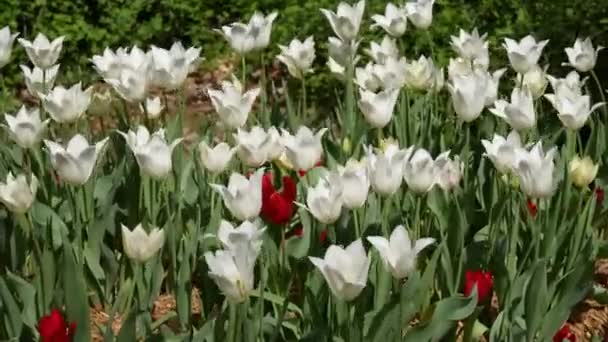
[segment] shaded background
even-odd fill
[[[72,83],[81,79],[87,83],[98,79],[88,60],[95,54],[100,54],[106,46],[113,48],[135,44],[146,48],[151,44],[168,48],[175,40],[181,40],[186,47],[194,45],[202,47],[202,54],[206,59],[203,68],[213,69],[218,60],[226,60],[230,52],[226,43],[213,29],[235,21],[246,21],[255,9],[266,13],[277,10],[279,15],[273,28],[272,45],[267,54],[277,53],[276,43],[287,44],[294,36],[301,39],[314,34],[317,45],[317,71],[308,82],[315,101],[331,101],[329,88],[336,83],[324,67],[327,37],[332,33],[330,27],[318,8],[336,8],[338,0],[31,0],[1,0],[0,5],[0,26],[9,25],[11,29],[21,32],[20,37],[32,39],[39,30],[51,38],[61,35],[66,36],[62,54],[59,83]],[[434,10],[434,20],[428,34],[410,25],[404,39],[408,58],[417,57],[419,53],[430,54],[429,35],[434,43],[434,58],[442,65],[446,65],[449,57],[454,55],[449,46],[450,34],[456,34],[461,27],[468,31],[477,26],[481,32],[487,32],[490,38],[493,69],[507,64],[506,55],[500,44],[504,37],[520,38],[531,32],[538,39],[551,39],[540,65],[551,64],[550,73],[560,75],[566,72],[559,65],[567,59],[563,48],[572,44],[577,36],[591,36],[595,44],[608,45],[608,0],[437,0]],[[23,82],[18,65],[28,62],[23,49],[18,45],[14,51],[13,60],[2,72],[6,82],[14,88]],[[371,13],[383,13],[386,1],[368,0],[362,29],[366,47],[370,39],[379,39],[383,33],[379,30],[369,30]],[[604,87],[608,89],[608,53],[603,53],[596,68]]]

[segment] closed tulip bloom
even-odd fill
[[[416,193],[425,193],[431,190],[431,189],[435,184],[435,164],[433,158],[427,150],[421,148],[416,150],[411,156],[411,157],[405,160],[404,167],[404,178],[408,186],[408,188]]]
[[[484,72],[478,71],[478,73],[485,75],[487,81],[485,99],[485,107],[490,106],[494,104],[498,97],[498,91],[500,80],[507,69],[503,68],[497,70],[492,73],[488,72]]]
[[[398,145],[390,142],[385,148],[374,153],[372,147],[366,147],[366,156],[369,175],[372,187],[376,193],[386,196],[394,194],[400,188],[403,178],[403,165],[404,161],[412,152],[412,147],[406,150],[400,150]]]
[[[343,185],[339,174],[335,172],[332,172],[321,178],[315,187],[309,187],[307,190],[307,195],[306,202],[309,210],[314,217],[323,224],[330,224],[335,222],[340,216],[343,203]]]
[[[376,23],[371,26],[374,27],[380,27],[388,34],[394,37],[401,37],[405,33],[407,26],[407,15],[405,9],[398,7],[392,3],[388,3],[386,6],[384,15],[375,14],[370,18]]]
[[[215,147],[211,148],[205,141],[201,141],[198,146],[200,161],[203,167],[212,173],[219,173],[224,171],[227,167],[236,151],[236,148],[232,148],[224,142],[219,143]]]
[[[31,180],[29,185],[25,175],[20,175],[15,178],[10,170],[6,179],[6,183],[0,182],[0,200],[6,207],[10,211],[17,214],[24,214],[31,206],[35,199],[38,186],[38,181],[34,174],[31,175]]]
[[[579,74],[575,71],[571,71],[565,78],[557,78],[550,75],[546,76],[551,84],[554,93],[561,93],[564,88],[567,92],[565,93],[570,93],[578,95],[582,95],[582,89],[586,82],[587,78],[581,79]]]
[[[542,68],[537,65],[529,69],[524,75],[518,74],[518,83],[522,84],[522,87],[528,89],[531,93],[534,99],[540,98],[544,93],[548,83],[548,79],[546,73],[546,67]]]
[[[76,323],[74,322],[67,323],[60,311],[54,308],[49,315],[41,317],[37,325],[37,329],[40,335],[40,342],[68,342],[73,341],[76,328]]]
[[[124,225],[121,225],[122,235],[123,249],[126,255],[132,260],[140,263],[144,263],[154,256],[162,247],[164,245],[165,237],[164,230],[154,227],[153,227],[148,234],[143,228],[142,224],[138,224],[132,231]]]
[[[68,89],[61,86],[56,87],[46,95],[42,94],[39,94],[45,109],[50,115],[53,120],[59,123],[71,123],[77,121],[86,111],[90,103],[93,90],[94,88],[90,87],[83,91],[80,82]]]
[[[93,145],[89,145],[88,141],[84,136],[77,134],[70,140],[65,148],[57,143],[47,140],[43,140],[49,151],[51,164],[61,180],[73,185],[81,185],[87,182],[91,175],[95,167],[98,157],[103,150],[109,138],[106,138]]]
[[[15,39],[20,33],[12,33],[11,35],[10,29],[7,25],[0,30],[0,69],[6,65],[7,65],[10,59],[12,52],[13,44]]]
[[[352,6],[342,1],[338,6],[336,12],[322,8],[321,11],[328,20],[335,34],[344,41],[350,41],[355,40],[358,34],[365,7],[365,1],[361,0]]]
[[[241,161],[246,165],[252,167],[258,167],[269,161],[269,153],[271,146],[273,137],[269,134],[260,126],[254,126],[249,132],[244,130],[238,129],[237,134],[233,135],[237,144],[237,153]]]
[[[488,299],[491,299],[493,287],[493,276],[490,271],[476,270],[467,270],[465,274],[464,293],[465,296],[470,296],[476,286],[477,292],[478,303],[481,303]]]
[[[341,181],[343,185],[342,199],[345,207],[349,209],[354,209],[363,207],[367,199],[370,183],[367,167],[365,161],[357,161],[353,159],[349,159],[344,167],[339,166],[338,171],[341,177]]]
[[[374,67],[374,73],[378,78],[381,82],[383,89],[401,89],[405,85],[406,81],[406,75],[407,63],[405,57],[402,57],[398,59],[393,57],[388,57],[384,64],[376,64]]]
[[[577,130],[583,127],[591,113],[601,106],[606,105],[603,102],[597,103],[591,106],[591,99],[589,95],[582,95],[575,92],[566,87],[561,87],[559,91],[554,94],[544,94],[545,98],[550,102],[558,113],[558,117],[565,127],[573,130]]]
[[[43,70],[37,67],[31,69],[24,65],[20,66],[24,75],[25,83],[29,93],[32,95],[37,97],[41,94],[46,94],[49,90],[53,88],[54,83],[59,69],[59,64],[53,66],[46,70]],[[44,71],[47,73],[43,75]]]
[[[38,33],[34,40],[30,41],[21,38],[17,41],[24,47],[29,58],[34,65],[42,69],[48,69],[53,66],[57,62],[60,53],[62,49],[62,45],[64,38],[62,35],[51,42],[49,40],[44,34]]]
[[[172,153],[174,149],[183,139],[181,138],[175,140],[170,144],[166,141],[164,129],[160,129],[151,135],[145,126],[140,125],[135,132],[131,130],[126,133],[118,132],[123,137],[133,153],[143,174],[156,179],[162,179],[168,176],[172,169]]]
[[[383,128],[391,121],[395,105],[399,95],[399,89],[386,90],[376,93],[363,89],[359,89],[360,96],[360,100],[358,101],[358,105],[366,120],[370,125],[376,128]]]
[[[250,220],[256,218],[260,213],[262,205],[262,192],[261,183],[264,170],[259,168],[249,179],[242,175],[237,173],[231,173],[227,187],[222,185],[214,184],[210,184],[213,189],[221,194],[225,205],[236,219],[241,221]]]
[[[372,63],[368,63],[364,68],[358,67],[355,70],[355,83],[360,87],[364,89],[373,92],[377,92],[382,85],[380,79],[375,75],[374,70],[374,66]]]
[[[499,100],[494,103],[494,108],[489,109],[493,114],[503,119],[515,130],[525,130],[530,129],[536,126],[536,116],[534,106],[534,101],[531,92],[527,89],[514,88],[511,95],[511,101],[510,103],[504,100]]]
[[[249,244],[254,253],[259,253],[261,249],[263,241],[263,236],[265,229],[260,229],[259,224],[249,221],[243,221],[238,227],[225,220],[221,220],[217,235],[224,248],[236,254],[243,243]]]
[[[144,104],[140,105],[140,107],[141,111],[145,113],[149,119],[154,119],[159,118],[164,108],[159,97],[154,97],[152,98],[148,98],[146,99]]]
[[[24,106],[22,106],[14,117],[9,114],[5,114],[5,119],[7,123],[6,127],[12,139],[21,147],[26,149],[31,148],[38,144],[40,142],[50,120],[48,119],[42,122],[40,118],[40,111],[36,108],[29,110]]]
[[[328,248],[323,259],[315,257],[309,257],[309,260],[317,267],[324,277],[332,293],[340,300],[351,301],[358,297],[366,285],[370,263],[370,258],[366,253],[360,238],[345,248],[333,245]]]
[[[405,84],[410,88],[417,90],[428,90],[433,87],[435,80],[436,68],[432,60],[422,55],[418,60],[414,60],[406,64],[405,73]]]
[[[574,46],[565,48],[565,51],[568,57],[569,63],[573,67],[580,72],[587,72],[592,70],[595,66],[597,59],[599,51],[605,47],[599,46],[594,48],[590,38],[588,37],[585,39],[577,38],[575,41]]]
[[[312,72],[312,67],[315,57],[315,46],[314,37],[310,36],[303,42],[297,39],[292,40],[288,46],[278,45],[282,53],[276,58],[283,63],[287,68],[292,77],[302,79],[306,73]]]
[[[395,279],[404,279],[416,269],[416,263],[418,254],[427,247],[436,241],[432,238],[422,238],[415,241],[411,241],[408,232],[403,225],[399,225],[391,232],[390,239],[380,236],[368,236],[367,239],[378,252],[382,260],[383,265],[392,275]]]
[[[486,41],[487,33],[480,36],[476,27],[471,33],[469,33],[461,29],[458,36],[451,36],[451,43],[452,47],[458,54],[461,58],[476,66],[486,70],[489,65],[489,57],[488,42]]]
[[[485,155],[491,160],[497,170],[501,173],[508,173],[512,171],[515,166],[516,168],[517,156],[518,150],[522,148],[521,140],[517,131],[513,130],[507,137],[506,139],[500,135],[494,134],[492,141],[482,140],[481,142],[486,151]]]
[[[300,126],[296,134],[292,135],[288,132],[284,130],[281,138],[282,142],[285,147],[285,152],[288,159],[295,169],[306,171],[311,170],[321,158],[323,153],[322,138],[328,128],[321,128],[315,134],[307,126]]]
[[[427,29],[432,24],[433,14],[433,7],[435,0],[416,0],[411,2],[406,3],[405,8],[408,18],[416,28],[423,29]]]
[[[208,93],[215,110],[218,114],[221,121],[226,127],[233,129],[243,127],[247,120],[249,114],[260,91],[260,88],[255,88],[243,93],[243,88],[240,82],[232,75],[232,82],[222,81],[222,90],[213,90],[209,89]]]
[[[269,172],[264,175],[262,179],[262,202],[261,217],[268,222],[277,225],[281,225],[289,223],[294,213],[295,202],[297,195],[297,187],[295,182],[290,176],[282,176],[282,190],[277,190],[273,184],[273,174]]]
[[[370,43],[370,48],[365,50],[366,54],[370,56],[376,64],[385,64],[388,58],[399,58],[399,50],[397,46],[396,41],[388,36],[385,36],[380,44],[373,42]]]
[[[459,118],[465,122],[471,122],[478,118],[484,108],[486,100],[486,94],[489,80],[483,75],[479,73],[472,73],[472,74],[454,77],[447,85],[448,90],[451,94],[452,102],[455,112]]]
[[[519,178],[522,191],[530,198],[544,198],[552,196],[556,189],[557,182],[553,175],[554,171],[554,157],[557,150],[555,147],[545,153],[542,146],[542,142],[539,141],[530,151],[519,149],[517,155],[517,163],[514,172]]]
[[[594,181],[599,169],[599,165],[593,163],[592,159],[588,155],[581,159],[579,156],[575,156],[569,163],[569,173],[572,180],[575,185],[582,188],[588,187],[590,183]]]
[[[443,191],[449,191],[457,187],[460,182],[461,181],[464,167],[464,163],[460,162],[460,157],[456,156],[452,159],[449,158],[450,151],[440,154],[435,160],[435,168],[434,172],[436,178],[435,182]]]
[[[537,65],[539,59],[545,46],[548,44],[548,39],[538,42],[530,35],[528,35],[518,42],[509,38],[505,38],[503,46],[507,51],[508,57],[512,67],[517,73],[524,74],[535,65]]]

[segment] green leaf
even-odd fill
[[[396,299],[387,303],[379,309],[365,314],[364,331],[366,332],[365,337],[365,341],[375,341],[380,342],[391,341],[395,341],[399,339],[399,303]]]
[[[305,208],[300,208],[298,211],[300,219],[302,224],[303,230],[303,236],[296,236],[292,237],[286,241],[286,250],[288,255],[294,258],[298,259],[302,259],[307,257],[310,248],[312,232],[313,228],[311,224],[310,215]]]
[[[32,207],[31,210],[32,217],[35,223],[43,226],[50,227],[51,231],[52,244],[54,249],[57,250],[61,247],[62,243],[62,236],[67,235],[69,231],[66,225],[60,216],[51,208],[45,204],[36,201]]]
[[[5,309],[3,314],[4,318],[4,324],[9,335],[12,338],[18,339],[20,337],[23,324],[21,317],[21,312],[16,301],[3,278],[0,278],[0,298]]]
[[[20,301],[23,303],[23,308],[22,315],[23,321],[26,325],[32,329],[35,329],[36,323],[36,307],[35,303],[36,299],[36,292],[34,286],[33,286],[25,280],[10,272],[7,272],[7,276],[8,280],[12,286],[14,293],[18,293]]]
[[[87,289],[83,272],[82,265],[77,263],[72,247],[66,237],[64,242],[63,263],[63,286],[65,290],[65,300],[67,316],[69,322],[75,322],[77,327],[74,337],[75,341],[85,341],[90,338],[89,311],[89,306],[87,293]]]
[[[545,262],[544,260],[538,261],[534,267],[534,271],[526,287],[525,298],[525,315],[527,331],[527,336],[529,341],[533,340],[544,318],[549,302],[547,296],[547,272]]]
[[[136,341],[136,312],[137,311],[133,310],[129,312],[127,319],[123,324],[120,330],[116,340],[118,342],[129,342]]]

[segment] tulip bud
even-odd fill
[[[593,163],[590,157],[586,156],[582,160],[579,156],[575,156],[573,160],[570,161],[569,166],[569,173],[573,183],[577,186],[581,188],[587,187],[594,180],[597,175],[599,169],[599,165]]]
[[[0,182],[0,201],[6,206],[9,211],[19,214],[25,213],[31,206],[35,199],[38,186],[38,179],[32,174],[31,179],[29,186],[25,175],[20,175],[15,178],[11,172],[9,172],[6,179],[6,183]]]
[[[122,238],[124,251],[127,256],[137,262],[144,263],[160,250],[164,243],[165,239],[164,231],[158,228],[154,228],[148,233],[144,230],[142,225],[139,223],[133,231],[129,230],[126,226],[122,225]]]
[[[475,271],[467,270],[465,276],[464,295],[468,297],[472,292],[474,287],[477,286],[477,294],[478,302],[481,303],[487,299],[491,298],[493,286],[493,276],[490,271],[476,270]]]
[[[431,25],[433,17],[432,11],[435,0],[418,0],[406,3],[406,7],[405,8],[408,18],[416,28],[423,29],[427,29]]]

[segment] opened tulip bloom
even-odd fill
[[[48,91],[52,89],[59,69],[59,64],[53,66],[46,70],[43,70],[37,67],[31,69],[24,65],[19,66],[23,72],[27,89],[30,94],[37,97],[41,94],[47,94]]]
[[[42,69],[48,69],[54,65],[57,61],[61,52],[64,38],[62,35],[51,42],[44,34],[38,33],[34,40],[30,41],[21,38],[17,41],[24,47],[29,58],[34,65]]]
[[[228,128],[240,128],[245,124],[255,101],[260,92],[260,88],[254,88],[243,93],[243,87],[236,77],[232,76],[232,82],[222,81],[222,90],[207,90],[213,106],[217,113],[222,123]]]
[[[597,175],[599,169],[599,165],[594,163],[592,159],[588,155],[581,159],[579,156],[575,156],[569,163],[569,172],[573,183],[577,186],[583,188],[589,186],[594,180]]]
[[[315,45],[313,36],[310,36],[303,42],[297,39],[292,40],[288,46],[278,45],[282,53],[276,58],[283,63],[287,68],[292,77],[302,79],[306,73],[312,72],[312,67],[315,57]]]
[[[469,33],[461,29],[458,36],[451,36],[451,45],[461,58],[468,62],[468,64],[487,70],[489,63],[489,54],[487,38],[487,33],[480,36],[476,27],[471,33]]]
[[[485,100],[484,104],[486,107],[490,106],[494,104],[498,97],[498,92],[500,80],[507,69],[503,68],[495,71],[491,73],[487,71],[483,72],[478,71],[478,74],[486,78],[486,87]]]
[[[290,176],[282,176],[282,188],[279,192],[273,184],[273,177],[272,173],[265,173],[262,179],[262,200],[261,217],[268,222],[277,225],[281,225],[289,223],[294,213],[294,202],[297,196],[297,188],[296,183]]]
[[[149,119],[155,119],[159,117],[162,112],[164,108],[159,97],[154,97],[152,98],[148,98],[146,99],[144,104],[140,105],[140,109],[146,114]]]
[[[90,103],[93,90],[94,88],[90,87],[83,91],[80,82],[67,89],[61,86],[56,87],[46,95],[42,94],[39,94],[45,109],[50,115],[53,120],[59,123],[71,123],[77,121],[86,111]]]
[[[503,119],[514,129],[520,131],[530,129],[536,126],[536,116],[534,106],[534,101],[531,92],[527,89],[514,88],[511,95],[511,101],[510,103],[504,100],[499,100],[494,103],[494,108],[490,109],[493,114]]]
[[[221,220],[217,235],[217,237],[224,248],[234,253],[238,253],[238,248],[242,247],[241,243],[247,243],[255,253],[259,253],[261,249],[263,241],[263,235],[266,229],[260,229],[258,224],[248,221],[243,221],[240,225],[236,227],[226,220]]]
[[[351,301],[357,298],[366,285],[370,263],[370,259],[366,253],[362,243],[361,238],[353,242],[344,249],[341,247],[333,245],[328,248],[323,259],[316,257],[309,257],[310,261],[317,267],[324,277],[332,293],[340,300]]]
[[[355,55],[359,45],[359,43],[354,41],[344,41],[338,38],[334,37],[329,37],[328,40],[329,60],[333,60],[335,64],[339,65],[342,68],[346,68],[351,61],[355,64],[356,60]]]
[[[95,167],[97,160],[109,139],[110,138],[106,138],[93,145],[89,145],[88,140],[83,136],[78,134],[69,140],[66,148],[56,143],[48,140],[44,140],[45,145],[49,151],[51,163],[61,180],[73,185],[81,185],[87,182],[91,175]]]
[[[249,131],[238,129],[237,134],[233,134],[237,145],[237,153],[241,161],[246,165],[252,167],[259,167],[268,161],[270,152],[273,145],[273,140],[272,131],[266,132],[261,126],[255,126]]]
[[[322,158],[323,148],[321,140],[328,128],[321,128],[315,134],[307,126],[301,126],[295,135],[292,135],[288,132],[284,130],[281,139],[283,146],[284,144],[286,156],[295,169],[307,171],[314,167],[317,162]]]
[[[582,95],[582,89],[586,82],[587,78],[581,79],[580,75],[576,71],[572,71],[564,78],[557,78],[550,75],[546,76],[551,84],[554,93],[559,93],[565,90],[578,95]]]
[[[538,42],[529,34],[518,42],[509,38],[505,38],[503,46],[507,51],[508,58],[514,70],[520,74],[524,74],[535,65],[537,65],[543,50],[549,41],[545,40]]]
[[[150,55],[137,47],[135,46],[130,49],[119,49],[115,55],[111,55],[96,60],[93,56],[93,61],[97,70],[122,98],[129,102],[142,102],[146,97],[152,82],[152,74],[150,71],[152,63]]]
[[[184,139],[180,138],[176,139],[170,144],[166,141],[164,129],[160,129],[151,135],[145,126],[139,125],[136,131],[130,130],[128,133],[118,132],[123,137],[133,153],[143,174],[156,179],[162,179],[168,176],[172,169],[172,155],[174,148]]]
[[[407,14],[404,8],[400,8],[392,3],[388,3],[386,6],[384,15],[375,14],[370,18],[376,23],[371,26],[374,27],[380,27],[388,34],[394,37],[401,37],[405,33],[407,26]]]
[[[321,11],[328,20],[335,34],[344,41],[351,41],[356,39],[359,31],[365,7],[365,1],[361,0],[352,6],[344,2],[339,3],[336,12],[322,8]]]
[[[165,238],[164,230],[152,226],[148,233],[143,227],[142,224],[138,224],[132,231],[127,227],[121,224],[123,248],[126,255],[131,259],[140,263],[144,263],[152,257],[161,249],[164,244]]]
[[[223,26],[221,30],[215,30],[223,35],[226,40],[235,51],[240,54],[245,54],[254,50],[258,50],[266,48],[269,44],[272,29],[272,25],[277,16],[276,11],[266,16],[261,13],[256,11],[252,16],[247,24],[238,22],[227,26]]]
[[[355,83],[361,88],[371,92],[375,92],[379,90],[382,84],[379,78],[375,75],[374,70],[374,66],[372,63],[368,63],[365,67],[357,67],[355,70]]]
[[[512,131],[507,137],[506,139],[500,135],[494,134],[492,141],[482,140],[481,142],[486,151],[485,155],[491,160],[497,170],[501,173],[510,173],[516,166],[518,153],[522,146],[520,137],[517,131]]]
[[[259,216],[262,206],[262,178],[264,173],[264,169],[259,169],[248,179],[243,175],[236,173],[231,174],[227,187],[222,185],[214,184],[210,186],[216,191],[221,194],[225,205],[236,219],[242,221],[254,219]]]
[[[591,106],[591,97],[588,95],[582,95],[566,87],[562,87],[554,94],[544,94],[545,98],[550,102],[558,113],[558,117],[565,127],[573,130],[577,130],[583,127],[591,113],[605,104],[604,102],[597,103]]]
[[[53,309],[50,314],[40,318],[37,325],[37,329],[40,336],[40,342],[72,342],[76,328],[75,322],[67,323],[59,310]]]
[[[11,33],[9,27],[5,25],[0,31],[0,69],[6,65],[7,65],[10,60],[12,52],[13,44],[15,39],[20,33]]]
[[[546,198],[552,196],[556,189],[557,185],[557,181],[554,175],[554,157],[557,150],[555,146],[547,152],[543,151],[542,142],[539,141],[530,151],[519,149],[516,157],[518,161],[514,171],[519,178],[522,191],[529,197],[534,198]]]
[[[12,139],[21,147],[25,149],[32,148],[40,142],[50,120],[50,119],[41,122],[39,109],[35,108],[29,110],[24,106],[22,106],[14,117],[9,114],[5,114],[5,119],[7,123],[6,127]]]
[[[450,92],[454,110],[458,117],[460,119],[465,122],[471,122],[478,118],[484,108],[486,100],[486,94],[488,86],[488,80],[482,72],[480,73],[476,72],[467,75],[457,76],[452,79],[447,85],[448,91]]]
[[[370,56],[376,64],[385,64],[388,58],[399,58],[399,50],[396,41],[388,36],[385,36],[379,45],[377,42],[372,41],[370,44],[370,48],[365,50],[366,54]]]
[[[384,64],[376,64],[374,67],[374,73],[380,81],[382,85],[382,88],[387,90],[392,89],[401,89],[405,85],[406,81],[406,73],[407,63],[405,57],[398,58],[392,57],[388,57]]]
[[[186,51],[180,42],[175,42],[169,50],[164,49],[153,46],[150,51],[151,61],[150,69],[152,82],[156,85],[164,88],[168,90],[175,90],[182,86],[190,70],[190,65],[186,55]]]
[[[470,296],[475,286],[477,287],[477,293],[478,303],[481,303],[488,299],[491,299],[493,288],[493,276],[490,271],[476,270],[473,271],[469,270],[465,272],[464,294],[466,297]]]
[[[403,279],[416,269],[416,263],[418,254],[424,249],[436,241],[432,238],[422,238],[415,241],[411,241],[408,232],[404,226],[400,225],[394,229],[390,236],[390,240],[380,236],[368,236],[367,239],[378,252],[382,260],[384,266],[392,275],[395,279]]]
[[[360,100],[358,101],[358,105],[366,120],[372,127],[379,128],[385,127],[391,120],[393,116],[393,111],[399,95],[399,89],[386,90],[376,93],[363,89],[359,89],[360,96]]]
[[[574,43],[573,47],[568,47],[564,49],[567,55],[570,65],[580,72],[589,72],[595,67],[599,51],[605,47],[599,46],[595,49],[589,37],[585,39],[577,38]]]
[[[405,8],[408,18],[416,28],[423,29],[429,28],[432,23],[433,15],[433,7],[435,0],[413,0],[415,1],[405,3]]]
[[[434,172],[436,178],[435,182],[439,187],[445,191],[449,191],[457,187],[461,180],[463,175],[464,163],[460,161],[460,157],[449,158],[449,151],[441,154],[435,159],[435,168]]]
[[[367,164],[371,184],[374,191],[382,195],[387,196],[394,194],[398,190],[402,183],[403,177],[403,165],[404,161],[412,153],[413,147],[402,151],[396,143],[388,143],[385,148],[374,153],[373,147],[365,147]]]
[[[219,143],[212,148],[204,141],[201,141],[198,146],[200,161],[203,167],[212,173],[219,173],[225,170],[230,162],[233,156],[236,151],[235,147],[231,148],[229,145],[224,142]]]
[[[409,189],[416,193],[425,193],[431,190],[431,189],[435,184],[436,179],[435,174],[435,164],[433,158],[427,150],[421,148],[416,150],[410,157],[405,160],[404,167],[404,177]]]
[[[432,60],[423,55],[417,60],[413,60],[405,65],[405,83],[407,87],[417,90],[428,90],[432,88],[436,80],[436,76],[437,70]]]
[[[340,216],[343,203],[343,185],[340,176],[337,172],[332,172],[325,175],[320,179],[315,187],[308,187],[306,201],[309,210],[314,217],[323,224],[330,224],[335,222]]]
[[[38,186],[38,180],[35,175],[31,174],[31,179],[29,185],[25,175],[20,175],[14,178],[13,173],[9,172],[6,179],[6,183],[0,182],[0,200],[6,207],[10,211],[14,213],[22,214],[28,211],[35,199]]]
[[[548,80],[545,69],[540,67],[536,65],[527,71],[523,76],[520,73],[518,76],[518,81],[522,86],[522,88],[528,89],[532,94],[534,99],[540,98],[544,93],[548,84]]]
[[[341,177],[341,182],[343,186],[342,199],[345,207],[351,209],[360,208],[364,206],[368,196],[370,186],[370,182],[368,174],[367,165],[365,161],[358,161],[353,159],[349,159],[344,167],[339,166],[338,171]]]

